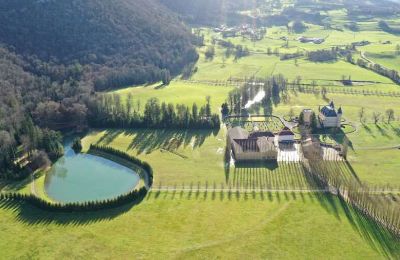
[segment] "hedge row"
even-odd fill
[[[130,202],[134,202],[135,200],[139,200],[144,197],[147,193],[147,189],[144,187],[138,190],[133,190],[125,194],[119,196],[115,198],[98,201],[79,202],[69,203],[62,203],[50,202],[42,199],[32,194],[10,193],[0,193],[0,200],[10,200],[25,201],[41,209],[50,211],[59,212],[73,212],[92,211],[112,208],[120,206]]]
[[[92,211],[112,208],[124,205],[125,204],[131,202],[139,201],[144,198],[147,193],[147,188],[143,185],[139,190],[135,189],[129,192],[110,199],[95,201],[65,203],[51,202],[44,200],[32,194],[10,193],[0,193],[0,201],[5,200],[25,201],[41,209],[56,212],[73,212]],[[138,165],[146,171],[148,175],[148,185],[151,186],[153,181],[153,172],[151,166],[147,163],[140,160],[125,153],[110,147],[103,146],[91,145],[90,149],[112,154]]]
[[[146,162],[139,159],[121,151],[111,147],[107,146],[103,146],[91,144],[90,146],[90,150],[97,151],[95,150],[102,152],[111,154],[123,159],[131,162],[141,167],[147,172],[148,176],[148,185],[152,187],[153,179],[153,170],[151,166]]]

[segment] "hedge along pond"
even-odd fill
[[[91,145],[89,151],[93,156],[100,157],[106,157],[119,162],[134,170],[131,170],[141,179],[140,184],[133,187],[126,193],[119,194],[111,198],[69,202],[65,202],[55,201],[51,202],[38,197],[33,194],[9,193],[0,193],[0,201],[25,201],[45,210],[60,212],[75,212],[99,210],[117,207],[127,203],[138,203],[146,196],[148,189],[152,186],[153,180],[153,170],[149,164],[125,153],[106,146],[101,146]],[[68,149],[67,152],[71,152]]]
[[[142,166],[140,161],[129,156],[109,148],[105,147],[92,146],[88,154],[76,154],[71,147],[71,141],[65,142],[65,155],[56,162],[46,176],[45,185],[45,190],[48,196],[53,200],[60,203],[71,203],[93,201],[101,201],[115,198],[123,194],[126,194],[138,187],[141,178],[146,177],[144,183],[148,183],[146,171]],[[121,164],[120,161],[127,161],[128,163]],[[150,166],[147,170],[151,170]]]

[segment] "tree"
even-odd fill
[[[315,114],[316,113],[311,113],[311,119],[310,117],[311,123],[310,127],[311,127],[313,133],[315,133],[317,129],[317,118]]]
[[[390,124],[390,122],[394,120],[395,118],[395,114],[393,109],[387,109],[386,112],[387,119],[387,123]]]
[[[224,104],[223,102],[221,109],[221,113],[223,116],[224,117],[228,116],[229,114],[230,113],[228,104],[225,102]]]
[[[81,139],[78,137],[74,139],[72,146],[72,149],[76,152],[74,153],[78,153],[81,152],[82,148]]]
[[[51,163],[45,151],[36,151],[31,155],[30,160],[30,165],[33,169],[34,170],[41,168],[45,168],[51,165]]]
[[[366,123],[365,122],[365,108],[363,107],[362,106],[358,113],[359,119],[362,124]]]
[[[373,112],[373,113],[372,117],[375,124],[379,124],[378,123],[381,118],[382,114],[379,112]]]
[[[213,46],[209,46],[206,50],[205,54],[205,58],[208,60],[212,60],[214,58],[215,54],[215,47]]]
[[[304,112],[302,111],[299,116],[299,123],[300,125],[304,125]]]
[[[324,85],[321,89],[321,94],[324,99],[328,98],[326,96],[328,92],[326,87]]]
[[[169,84],[171,80],[171,76],[169,70],[165,69],[164,68],[161,72],[161,77],[163,85],[169,85]]]
[[[211,115],[211,107],[210,102],[211,98],[210,96],[206,96],[206,105],[205,112],[207,117],[210,117]]]
[[[396,47],[396,55],[400,55],[400,44],[397,44]]]

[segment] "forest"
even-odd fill
[[[108,89],[160,81],[167,83],[172,75],[176,75],[199,58],[194,47],[196,39],[187,27],[180,22],[177,16],[156,1],[150,0],[124,1],[101,1],[97,0],[81,1],[38,1],[20,0],[16,1],[4,0],[0,9],[0,23],[8,26],[0,26],[0,178],[21,178],[36,168],[37,164],[44,164],[62,155],[62,136],[57,132],[79,128],[84,129],[90,121],[87,116],[94,113],[89,110],[95,99],[95,92]]]

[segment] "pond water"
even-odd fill
[[[71,139],[65,143],[65,155],[56,162],[46,177],[45,188],[47,195],[53,200],[61,202],[78,202],[107,199],[126,193],[133,189],[138,183],[140,178],[138,174],[133,170],[117,163],[98,156],[87,154],[76,154],[71,148]]]

